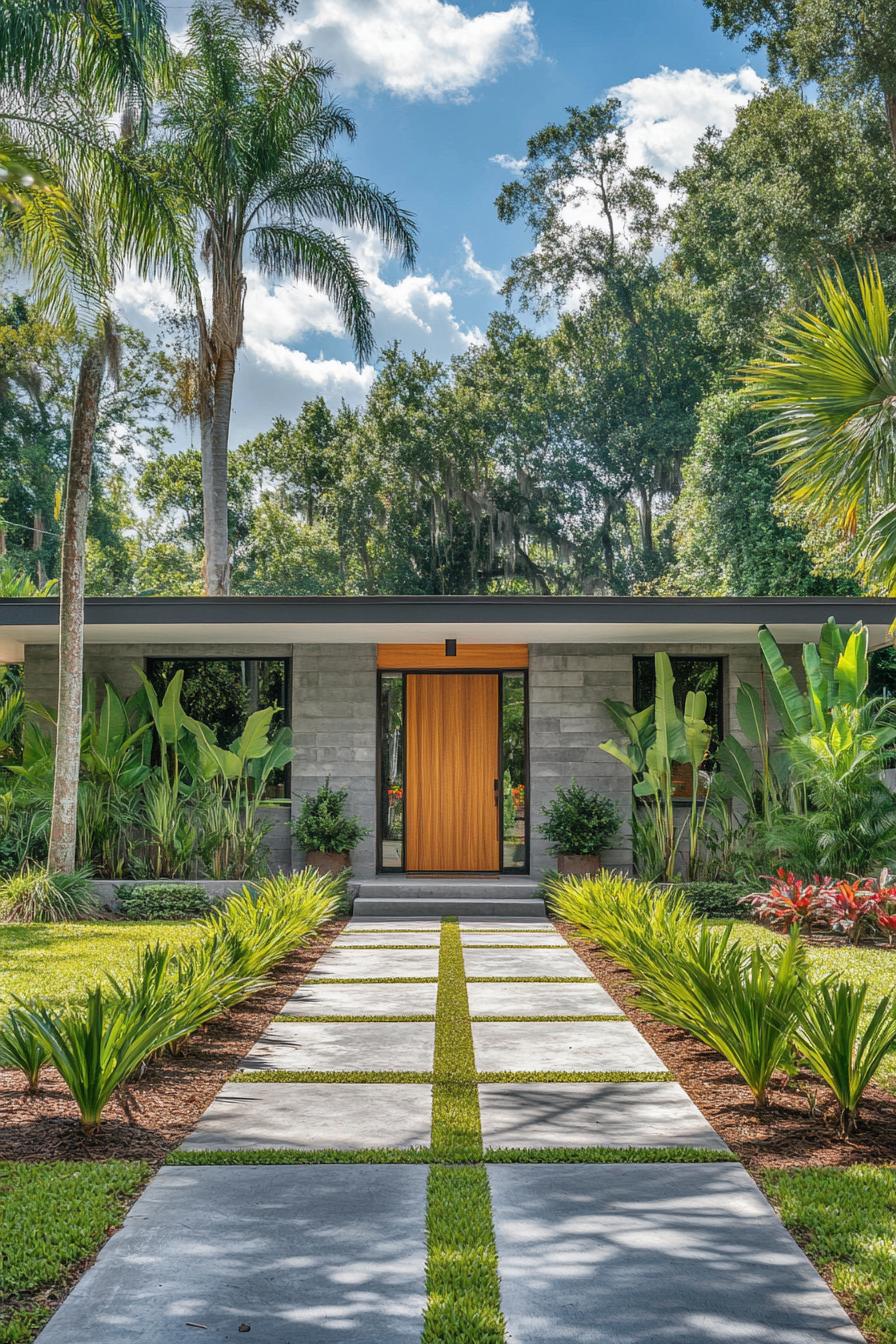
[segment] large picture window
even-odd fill
[[[719,657],[676,655],[670,657],[674,680],[674,699],[677,707],[683,711],[688,691],[705,691],[707,698],[706,719],[712,730],[710,753],[714,750],[724,733],[723,712],[723,660]],[[633,658],[633,702],[635,709],[640,710],[653,704],[656,690],[655,664],[653,654]],[[684,765],[673,769],[674,790],[676,798],[686,799],[690,797],[691,787],[690,767]]]
[[[146,666],[147,677],[160,695],[178,670],[184,673],[182,701],[186,713],[212,728],[220,745],[227,746],[239,736],[249,715],[260,708],[275,707],[272,730],[289,722],[289,660],[285,658],[209,658],[148,658]],[[288,767],[283,767],[270,775],[265,792],[266,798],[284,798],[289,796]]]

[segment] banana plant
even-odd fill
[[[807,798],[794,768],[810,741],[831,736],[842,709],[859,709],[867,703],[868,669],[868,631],[860,622],[847,631],[832,618],[822,626],[817,642],[803,645],[802,658],[806,689],[802,690],[769,628],[761,626],[757,635],[762,657],[762,692],[747,682],[740,685],[736,702],[736,718],[742,735],[754,754],[734,737],[725,738],[716,751],[717,777],[715,789],[717,803],[736,801],[746,817],[769,824],[784,811],[798,815],[807,812]],[[778,725],[771,725],[765,697],[766,690]]]
[[[604,701],[605,706],[611,718],[626,734],[627,741],[621,744],[611,740],[601,743],[599,748],[629,768],[634,780],[633,794],[649,807],[653,832],[652,851],[661,856],[660,871],[655,875],[671,881],[674,876],[678,848],[686,829],[688,834],[688,872],[693,877],[698,863],[700,835],[706,812],[711,782],[706,782],[702,805],[700,801],[700,787],[704,780],[702,768],[709,750],[711,729],[705,718],[707,703],[705,692],[688,692],[683,713],[676,707],[674,696],[674,676],[668,654],[659,651],[655,656],[656,688],[654,704],[640,712],[620,701]],[[680,828],[674,819],[674,764],[687,764],[691,771],[691,803],[687,820]]]
[[[265,707],[250,715],[241,734],[227,747],[218,746],[211,728],[194,720],[189,720],[188,725],[195,741],[197,775],[214,790],[207,818],[209,835],[213,841],[208,848],[211,869],[216,873],[226,868],[229,875],[252,876],[259,859],[263,838],[269,828],[258,823],[258,809],[266,783],[272,772],[291,761],[293,753],[291,730],[284,725],[270,735],[275,707]]]

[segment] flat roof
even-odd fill
[[[245,644],[435,642],[451,637],[464,642],[532,643],[553,642],[622,644],[641,641],[671,643],[751,643],[758,625],[767,624],[782,642],[802,642],[816,638],[820,626],[830,615],[846,626],[862,619],[869,628],[873,647],[887,642],[889,628],[896,615],[896,598],[793,597],[713,598],[669,597],[450,596],[240,597],[93,597],[85,601],[86,640],[90,643],[205,644],[236,642]],[[59,599],[0,598],[0,660],[21,660],[25,644],[51,644],[58,638]]]

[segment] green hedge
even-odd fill
[[[742,884],[718,881],[694,881],[674,884],[676,890],[680,890],[699,915],[710,918],[749,918],[750,911],[739,903],[739,898],[749,893],[750,888]]]
[[[190,920],[209,913],[211,906],[208,896],[198,884],[166,882],[156,882],[127,887],[119,887],[117,894],[121,912],[126,919],[138,921]]]

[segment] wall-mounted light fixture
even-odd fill
[[[445,657],[457,657],[457,643],[456,639],[445,639]]]

